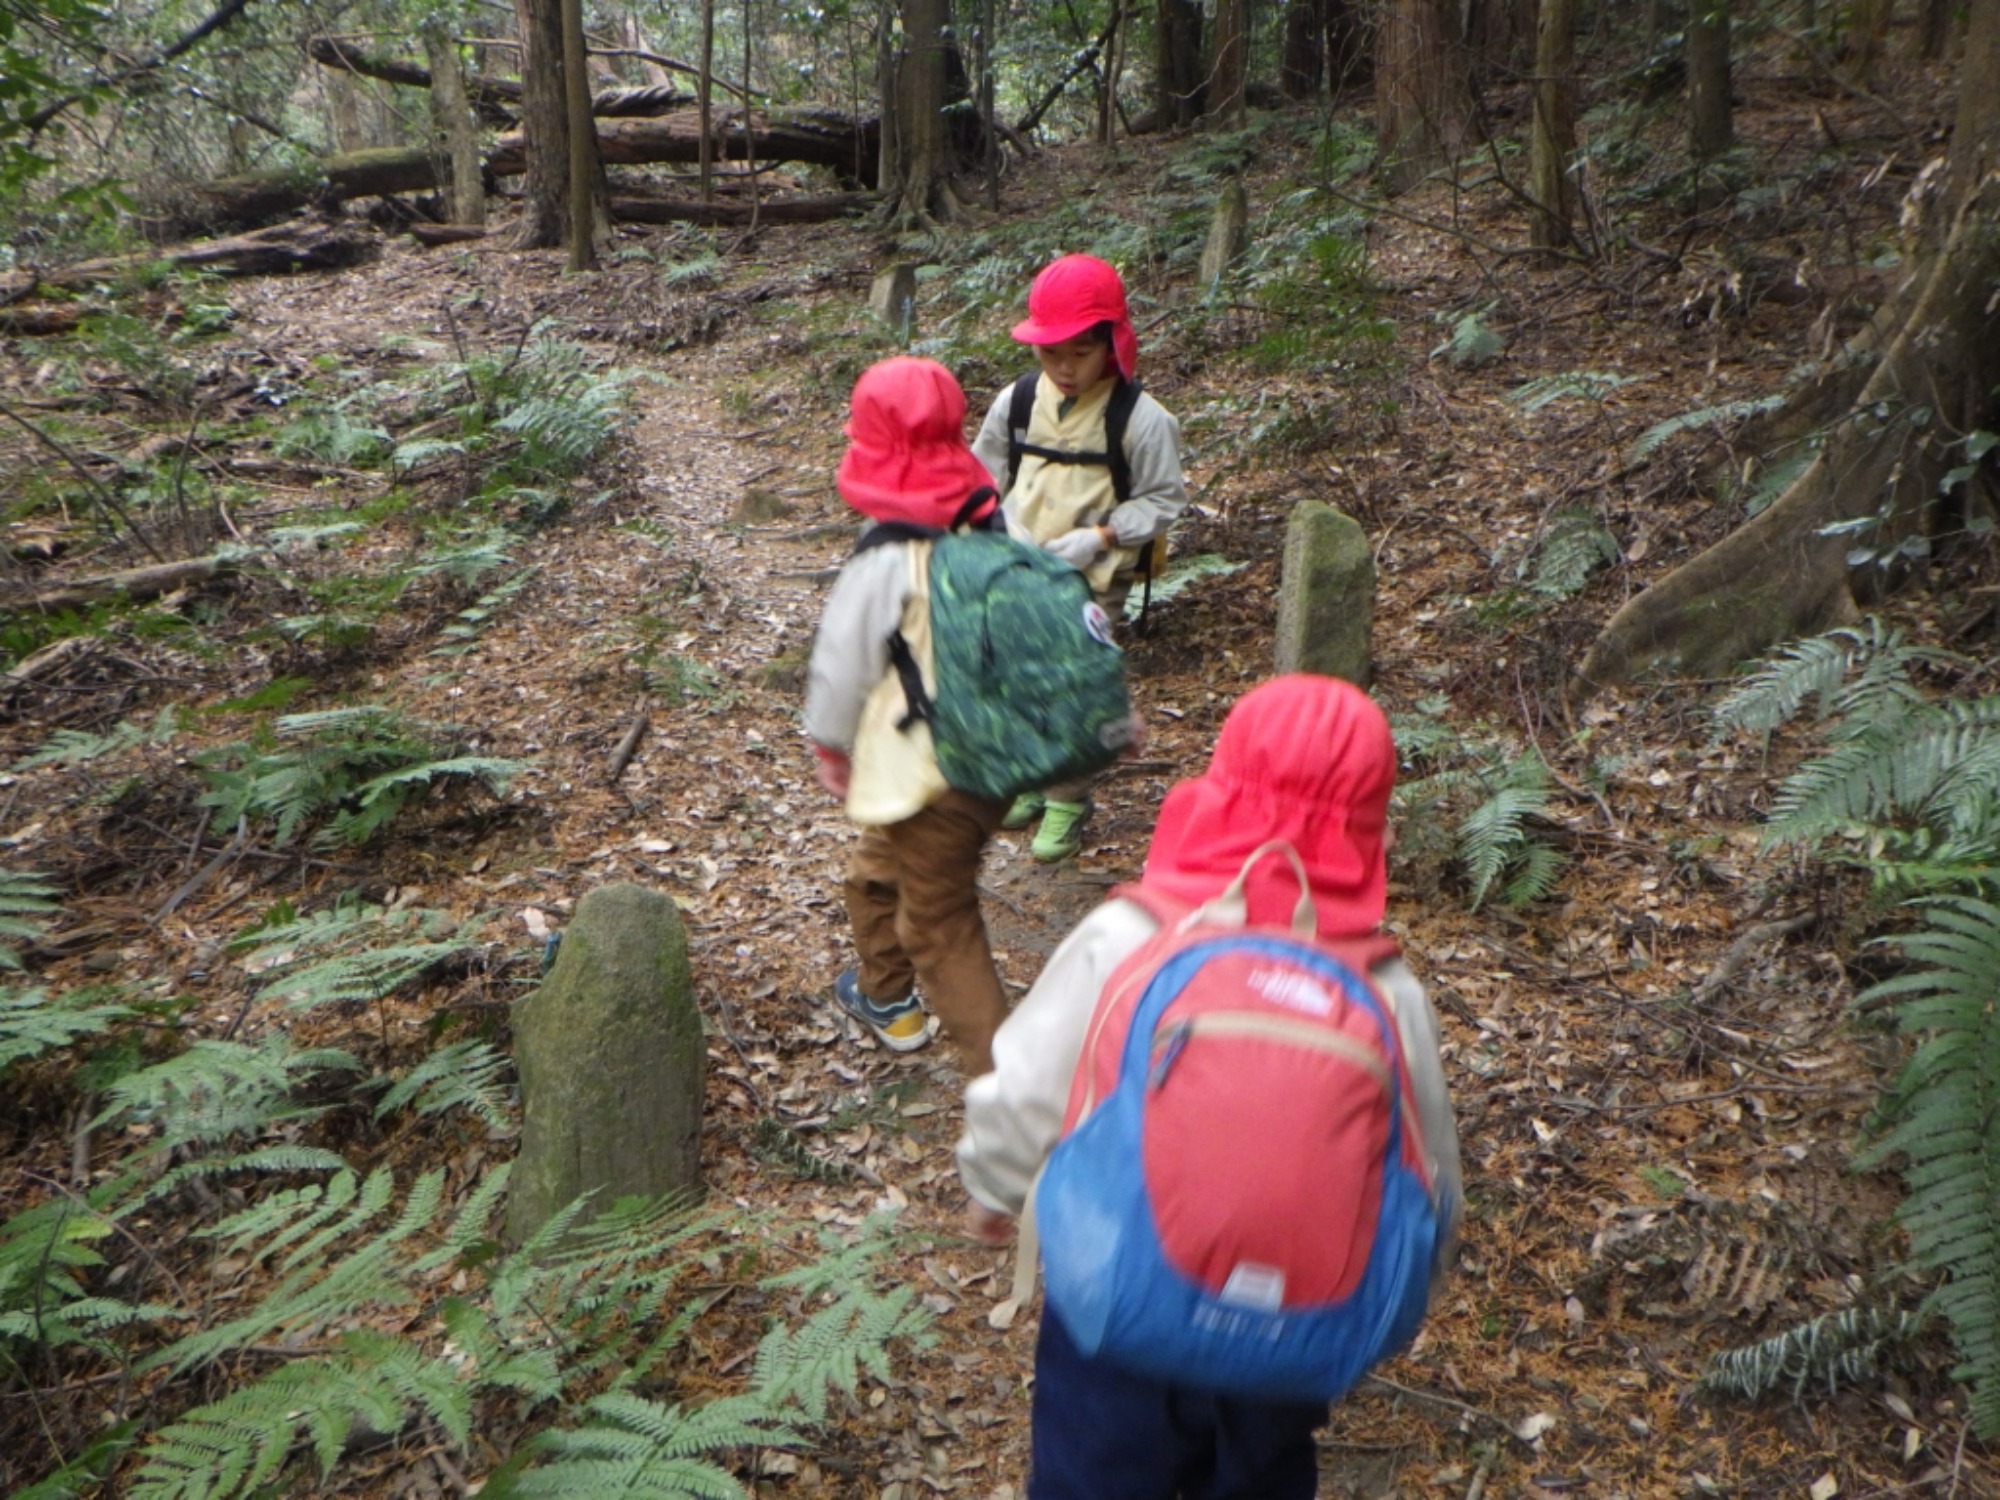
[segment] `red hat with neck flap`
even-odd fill
[[[1284,840],[1299,852],[1310,880],[1321,935],[1330,938],[1361,936],[1379,929],[1385,911],[1387,810],[1397,768],[1392,734],[1381,710],[1358,688],[1340,679],[1294,673],[1265,682],[1241,698],[1226,717],[1207,773],[1174,786],[1164,801],[1141,882],[1194,905],[1220,895],[1252,852],[1269,840]],[[1251,919],[1285,924],[1298,897],[1287,861],[1270,859],[1253,869],[1247,892]]]

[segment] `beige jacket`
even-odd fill
[[[889,638],[899,628],[909,645],[928,691],[936,691],[929,604],[930,541],[905,541],[873,547],[850,558],[830,591],[811,656],[805,713],[805,730],[817,744],[847,753],[852,759],[846,813],[857,825],[878,826],[904,821],[937,799],[949,787],[938,768],[928,723],[899,727],[907,711],[905,691],[890,659]]]

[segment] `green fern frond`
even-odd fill
[[[186,1051],[119,1078],[106,1090],[109,1102],[93,1124],[101,1126],[115,1121],[153,1126],[153,1144],[162,1148],[211,1145],[319,1115],[324,1108],[298,1103],[295,1092],[312,1075],[327,1071],[362,1071],[351,1055],[332,1049],[295,1049],[287,1037],[273,1032],[255,1046],[209,1039],[196,1040]]]
[[[2000,1434],[2000,1017],[1993,1004],[1995,976],[2000,974],[2000,905],[1972,898],[1942,897],[1919,904],[1927,926],[1893,939],[1919,967],[1871,987],[1856,1004],[1896,998],[1899,1028],[1920,1040],[1896,1082],[1889,1112],[1893,1123],[1861,1160],[1867,1166],[1901,1154],[1906,1195],[1899,1217],[1910,1235],[1915,1260],[1948,1278],[1929,1301],[1947,1319],[1962,1362],[1953,1375],[1973,1386],[1972,1419],[1981,1435]]]
[[[390,1436],[400,1431],[413,1410],[429,1416],[454,1440],[463,1443],[470,1432],[471,1393],[447,1362],[406,1341],[374,1330],[352,1330],[340,1336],[335,1353],[292,1360],[218,1401],[199,1407],[161,1430],[145,1448],[130,1491],[135,1500],[217,1500],[252,1494],[280,1473],[300,1441],[310,1442],[323,1477],[331,1474],[350,1435],[358,1429]]]
[[[46,927],[48,917],[60,909],[56,887],[39,874],[0,867],[0,970],[19,970],[22,966],[20,954],[9,940],[30,940]]]
[[[1531,840],[1523,848],[1502,892],[1502,902],[1511,907],[1523,907],[1546,898],[1554,892],[1566,863],[1564,854],[1552,845]]]
[[[1910,668],[1920,664],[1951,665],[1963,660],[1950,653],[1912,645],[1901,630],[1872,616],[1857,627],[1839,627],[1820,636],[1787,644],[1765,659],[1715,707],[1711,714],[1718,737],[1733,731],[1765,734],[1790,721],[1810,698],[1818,700],[1818,716],[1822,721],[1838,713],[1871,720],[1912,700],[1914,694],[1908,683]],[[1857,674],[1854,683],[1847,681],[1850,671]]]
[[[80,1003],[72,997],[52,998],[40,988],[23,990],[0,989],[0,1074],[12,1064],[70,1045],[81,1038],[100,1035],[119,1019],[132,1013],[126,1006]]]
[[[1783,403],[1785,397],[1781,393],[1764,397],[1741,399],[1690,411],[1666,419],[1648,428],[1634,441],[1628,454],[1628,462],[1636,464],[1648,458],[1667,440],[1682,431],[1737,421],[1775,409]]]
[[[16,771],[51,765],[69,766],[83,764],[144,744],[159,744],[173,738],[181,729],[181,712],[171,705],[161,709],[150,725],[124,720],[102,735],[74,730],[57,730],[38,750],[15,764]]]
[[[444,1183],[441,1170],[420,1178],[391,1222],[368,1239],[355,1242],[388,1209],[394,1189],[393,1175],[383,1168],[355,1187],[351,1171],[336,1177],[321,1202],[311,1202],[317,1190],[303,1189],[291,1202],[306,1212],[265,1237],[250,1231],[267,1227],[266,1217],[246,1228],[241,1215],[202,1233],[231,1241],[232,1249],[245,1250],[252,1265],[277,1258],[280,1278],[259,1304],[241,1316],[183,1337],[143,1362],[142,1368],[167,1368],[178,1374],[257,1342],[306,1338],[326,1328],[359,1321],[365,1312],[408,1306],[418,1299],[403,1275],[405,1262],[415,1256],[403,1246],[434,1219]]]
[[[1622,552],[1617,542],[1593,512],[1582,510],[1559,511],[1535,556],[1529,586],[1538,593],[1555,598],[1567,598],[1580,591],[1593,572],[1620,559]]]
[[[132,1324],[172,1316],[172,1310],[155,1304],[133,1304],[91,1293],[82,1275],[105,1264],[93,1246],[115,1232],[109,1216],[68,1199],[55,1199],[24,1211],[0,1223],[0,1346],[17,1343],[50,1349],[78,1345],[109,1349],[106,1333]]]
[[[1553,785],[1541,757],[1531,751],[1503,764],[1495,773],[1487,797],[1462,820],[1458,831],[1462,858],[1472,882],[1472,906],[1476,911],[1496,882],[1522,857],[1533,841],[1528,830],[1529,820],[1547,813]]]
[[[1525,414],[1533,414],[1560,400],[1572,398],[1599,401],[1606,395],[1641,378],[1608,372],[1586,370],[1566,372],[1532,379],[1506,393],[1503,399]]]
[[[585,1409],[586,1422],[576,1429],[550,1429],[534,1441],[534,1466],[500,1481],[497,1500],[590,1495],[595,1500],[742,1500],[744,1488],[726,1471],[696,1455],[737,1447],[793,1447],[802,1439],[760,1403],[743,1398],[725,1398],[694,1410],[660,1405],[626,1393],[612,1392],[593,1399]]]
[[[914,1302],[914,1289],[905,1284],[882,1294],[863,1287],[848,1288],[833,1304],[817,1310],[802,1326],[774,1328],[761,1342],[753,1369],[753,1391],[773,1406],[795,1406],[806,1419],[815,1423],[825,1420],[827,1395],[833,1388],[851,1394],[865,1369],[887,1380],[886,1345],[893,1338],[913,1336],[929,1326],[929,1314]]]
[[[35,1483],[11,1492],[9,1500],[82,1500],[86,1495],[100,1494],[133,1446],[141,1427],[137,1419],[120,1422],[90,1442],[83,1452],[67,1460],[58,1470]]]
[[[275,1145],[220,1158],[202,1158],[180,1164],[164,1174],[145,1191],[142,1201],[152,1201],[166,1196],[194,1180],[205,1180],[241,1173],[284,1175],[312,1172],[336,1173],[347,1166],[345,1159],[333,1151],[301,1145]]]
[[[1783,1388],[1796,1401],[1810,1388],[1823,1385],[1830,1397],[1844,1384],[1851,1387],[1874,1378],[1882,1361],[1921,1333],[1926,1319],[1910,1311],[1871,1305],[1848,1308],[1823,1315],[1756,1344],[1716,1354],[1697,1383],[1696,1390],[1754,1401]]]
[[[390,1087],[373,1111],[378,1119],[412,1102],[420,1115],[429,1116],[464,1106],[496,1131],[512,1123],[505,1077],[511,1070],[510,1056],[490,1043],[475,1039],[455,1043],[433,1052]]]
[[[376,1001],[478,948],[479,921],[458,928],[445,913],[413,909],[393,910],[359,903],[252,930],[234,943],[246,951],[244,966],[263,977],[263,994],[283,1000],[290,1010],[304,1010],[327,1004]]]

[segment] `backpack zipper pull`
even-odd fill
[[[1172,1028],[1160,1044],[1148,1076],[1148,1090],[1157,1091],[1163,1084],[1167,1075],[1182,1052],[1194,1029],[1192,1020],[1183,1020]]]

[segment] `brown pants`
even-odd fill
[[[891,825],[864,828],[849,863],[844,892],[859,959],[859,988],[878,1002],[900,999],[920,981],[927,1001],[958,1048],[967,1078],[991,1071],[991,1040],[1007,1013],[1006,996],[996,970],[978,902],[976,881],[985,844],[998,827],[1007,808],[953,789],[912,817]]]

